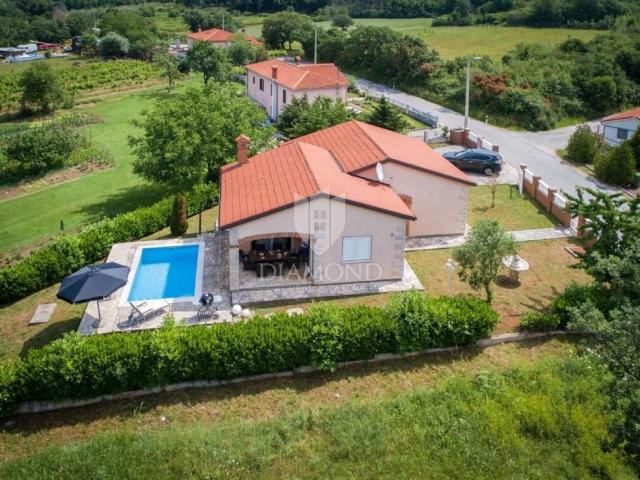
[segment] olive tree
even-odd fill
[[[460,267],[458,274],[461,280],[466,282],[476,291],[484,289],[488,304],[493,302],[493,292],[492,285],[496,278],[504,256],[517,254],[517,245],[514,237],[506,232],[496,220],[481,220],[473,227],[464,244],[454,250],[453,257]]]

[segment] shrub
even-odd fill
[[[8,182],[13,182],[45,173],[49,171],[61,168],[69,164],[68,160],[75,149],[87,147],[88,142],[85,136],[80,132],[76,131],[68,121],[56,121],[34,128],[29,128],[22,132],[12,136],[6,147],[6,163],[0,167],[0,174],[3,183]]]
[[[395,295],[386,309],[371,307],[344,307],[321,303],[312,307],[306,315],[289,316],[281,312],[269,318],[257,317],[251,320],[211,326],[178,327],[169,319],[160,329],[128,335],[98,335],[82,337],[74,331],[40,349],[30,350],[26,357],[0,367],[0,414],[11,414],[17,402],[29,400],[46,401],[89,397],[180,382],[208,379],[226,380],[241,376],[279,372],[307,365],[314,365],[332,371],[338,362],[369,359],[380,353],[395,353],[426,348],[469,344],[489,334],[497,320],[497,314],[483,302],[469,297],[431,298],[416,292]],[[410,336],[411,332],[418,332],[419,338],[414,340]]]
[[[571,319],[572,310],[589,303],[593,304],[600,310],[605,312],[611,309],[611,300],[607,291],[599,288],[591,284],[581,284],[572,282],[567,285],[562,293],[555,297],[551,305],[551,313],[558,315],[560,319],[559,326],[564,328]]]
[[[566,155],[568,160],[577,163],[592,163],[597,154],[597,147],[596,136],[588,125],[580,125],[571,136],[566,148]]]
[[[22,90],[22,95],[21,102],[23,110],[28,110],[31,106],[35,106],[40,112],[47,112],[56,109],[69,101],[69,96],[62,81],[58,75],[52,70],[50,66],[44,63],[36,63],[30,67],[20,76],[19,85]]]
[[[183,194],[177,194],[174,199],[171,218],[170,225],[170,229],[173,236],[182,236],[188,229],[188,223],[185,204],[185,200]]]
[[[633,181],[635,172],[636,162],[632,149],[627,142],[617,147],[611,149],[607,154],[599,156],[596,160],[594,166],[596,176],[602,181],[616,185],[628,185]]]
[[[560,327],[561,319],[559,315],[554,313],[533,311],[528,311],[522,315],[520,323],[520,328],[527,331],[548,331],[555,330]]]
[[[98,44],[101,56],[105,58],[109,58],[125,56],[129,52],[130,46],[129,40],[121,35],[113,32],[109,32],[103,37],[99,39]]]
[[[91,224],[82,229],[77,235],[62,236],[34,252],[29,256],[17,263],[0,269],[0,305],[22,298],[59,281],[80,267],[99,260],[105,257],[114,243],[133,241],[160,230],[168,225],[172,209],[172,199],[165,199],[149,207],[145,207]],[[201,206],[210,207],[213,203],[217,193],[214,186],[208,185],[195,189],[187,198],[187,214],[192,215],[198,212]]]

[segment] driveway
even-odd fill
[[[544,132],[517,132],[494,126],[470,117],[468,126],[473,132],[500,146],[500,151],[505,161],[517,169],[522,164],[527,164],[530,170],[544,179],[550,186],[571,194],[575,193],[577,186],[589,187],[612,193],[618,190],[603,184],[593,177],[586,175],[558,157],[554,151],[565,146],[570,135],[575,130],[575,126]],[[357,87],[364,91],[375,91],[420,110],[438,115],[438,123],[451,129],[463,126],[464,116],[445,107],[389,87],[362,79],[356,79]]]

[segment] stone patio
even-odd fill
[[[315,285],[311,283],[304,285],[288,285],[275,288],[266,288],[246,290],[236,290],[231,293],[233,304],[238,303],[242,305],[262,304],[298,300],[307,300],[382,293],[387,293],[411,290],[423,290],[424,287],[409,264],[405,259],[403,277],[399,280],[391,280],[324,285]]]
[[[222,302],[218,305],[218,318],[198,320],[197,315],[198,306],[190,302],[176,302],[166,309],[166,313],[171,313],[177,322],[184,325],[207,324],[234,321],[230,311],[231,303],[228,280],[228,241],[226,236],[219,233],[213,233],[190,239],[163,241],[142,241],[118,244],[114,245],[107,259],[131,267],[137,247],[171,244],[190,244],[204,242],[205,249],[202,291],[218,295],[222,298]],[[161,313],[151,318],[134,323],[130,320],[131,306],[119,306],[122,293],[124,289],[118,289],[111,297],[100,302],[100,318],[98,322],[98,308],[96,302],[89,302],[78,329],[80,334],[85,335],[132,331],[157,328],[162,325],[165,315]]]

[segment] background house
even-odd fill
[[[205,41],[213,44],[218,47],[224,48],[228,48],[235,39],[236,34],[223,30],[215,28],[205,30],[200,30],[197,32],[189,33],[187,36],[187,42],[189,47],[191,47],[194,41]],[[243,37],[250,43],[255,46],[259,46],[263,44],[252,35],[244,34]]]
[[[640,126],[640,107],[606,117],[601,120],[603,128],[603,137],[605,142],[611,146],[616,146],[631,138]]]
[[[269,117],[275,121],[284,108],[290,103],[293,97],[301,97],[306,95],[311,103],[317,96],[325,96],[335,100],[347,101],[348,80],[334,64],[301,64],[299,57],[294,64],[274,59],[247,65],[247,95],[264,107]]]

